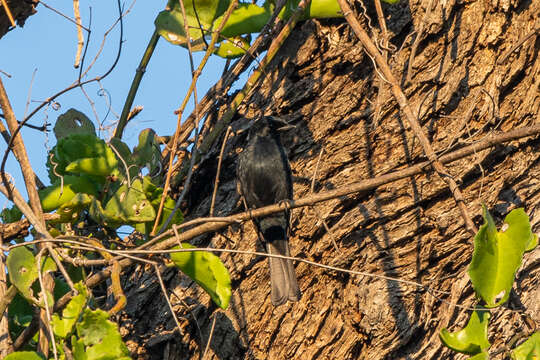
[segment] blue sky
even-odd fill
[[[38,12],[29,18],[23,28],[16,28],[0,39],[0,70],[10,74],[11,78],[1,75],[17,119],[23,119],[34,70],[36,69],[27,114],[43,100],[73,83],[78,78],[79,70],[73,67],[77,43],[77,32],[74,24],[40,4],[37,8]],[[125,130],[123,139],[132,147],[136,145],[138,133],[143,129],[151,127],[160,135],[170,135],[174,133],[177,119],[173,112],[181,104],[191,81],[188,53],[186,49],[169,44],[164,39],[160,39],[141,84],[133,105],[142,105],[144,109]],[[95,83],[86,86],[85,90],[93,102],[100,120],[115,121],[120,113],[137,67],[154,29],[154,19],[165,6],[167,1],[137,0],[124,20],[124,40],[120,60],[112,73],[101,82],[110,98],[99,96],[100,87]],[[92,8],[91,37],[85,64],[89,64],[95,56],[101,45],[104,34],[118,18],[118,9],[115,1],[90,1]],[[44,107],[30,120],[32,124],[41,125],[46,121],[52,124],[49,128],[53,127],[57,117],[72,107],[83,112],[97,125],[97,121],[89,102],[80,89],[75,89],[55,100],[62,106],[59,110]],[[45,134],[34,130],[24,129],[23,135],[31,163],[39,177],[48,185],[45,165],[47,149],[55,145],[54,133]],[[102,74],[110,67],[116,57],[119,41],[119,25],[108,36],[101,55],[85,80]],[[220,78],[225,60],[212,55],[198,83],[199,99]],[[14,176],[17,187],[24,193],[24,184],[17,164],[11,154],[6,170]],[[46,3],[73,18],[72,1],[50,1]],[[89,2],[79,2],[83,26],[89,26]],[[191,99],[183,118],[191,113],[194,103]],[[199,63],[203,53],[196,53],[195,66]],[[123,4],[126,10],[132,5],[131,1]],[[8,204],[3,200],[2,208]],[[112,106],[109,111],[108,100]],[[3,154],[5,144],[1,148]]]

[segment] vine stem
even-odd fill
[[[145,51],[140,63],[137,69],[129,91],[117,126],[115,129],[113,136],[114,138],[121,139],[124,130],[129,120],[128,116],[131,110],[132,105],[147,66],[152,56],[160,37],[156,29],[151,37]]]
[[[368,55],[372,58],[381,71],[386,81],[391,85],[391,89],[394,96],[420,143],[433,168],[439,176],[448,186],[457,204],[467,229],[471,234],[475,234],[477,230],[465,204],[463,196],[457,184],[453,178],[437,157],[429,141],[413,113],[412,109],[396,78],[394,76],[387,62],[384,58],[354,15],[346,0],[337,0],[347,21],[359,39]]]

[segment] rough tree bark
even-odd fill
[[[219,311],[196,285],[183,276],[171,270],[164,272],[176,312],[183,320],[183,333],[179,336],[151,269],[137,268],[126,280],[129,302],[121,318],[122,330],[134,357],[144,359],[188,359],[198,357],[207,343],[214,316],[216,321],[207,359],[430,359],[465,358],[442,347],[437,334],[442,327],[456,328],[464,325],[469,312],[450,304],[474,305],[474,297],[466,272],[472,252],[472,242],[453,199],[443,181],[430,170],[420,175],[382,186],[373,191],[331,200],[309,208],[293,210],[292,255],[326,264],[419,282],[427,285],[434,292],[397,282],[328,271],[299,262],[296,269],[303,294],[301,301],[275,308],[271,305],[267,260],[247,255],[221,255],[232,276],[233,296],[228,311]],[[539,26],[540,1],[526,0],[431,1],[417,0],[384,7],[394,50],[389,56],[390,67],[403,82],[403,87],[438,155],[482,138],[494,130],[505,131],[539,122],[540,93]],[[334,188],[402,168],[426,159],[386,85],[381,82],[350,28],[343,20],[302,22],[287,41],[260,88],[246,102],[252,105],[240,110],[234,128],[241,128],[261,110],[287,119],[298,127],[284,139],[297,181],[294,186],[296,199],[307,195],[322,150],[315,191]],[[540,221],[540,138],[526,138],[482,151],[447,166],[452,176],[458,181],[476,225],[481,225],[481,202],[485,202],[499,223],[512,208],[524,207],[536,232]],[[540,321],[540,248],[527,254],[506,309],[496,310],[490,326],[493,358],[502,358],[502,351],[518,331],[531,332]],[[216,215],[228,215],[242,210],[236,193],[235,162],[246,140],[245,132],[229,138],[226,148],[216,205]],[[184,209],[188,219],[208,215],[219,151],[219,142],[196,170],[192,188]],[[246,250],[259,250],[253,226],[249,223],[196,239],[197,245]],[[534,33],[513,52],[508,52],[536,28]],[[368,14],[376,24],[375,11],[368,6]],[[410,84],[404,84],[409,70]]]
[[[38,2],[33,0],[6,0],[8,6],[10,10],[12,16],[18,26],[22,27],[28,17],[36,13],[35,7],[37,6]],[[10,20],[3,6],[0,6],[0,38],[2,38],[7,32],[13,28]]]

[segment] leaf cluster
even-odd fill
[[[516,273],[521,265],[524,253],[533,249],[538,245],[538,236],[532,233],[531,227],[528,217],[522,208],[511,211],[506,217],[500,230],[497,230],[494,220],[484,204],[483,209],[484,224],[480,228],[475,236],[473,256],[468,271],[475,293],[481,300],[482,306],[473,311],[466,326],[462,329],[452,333],[443,328],[439,335],[444,344],[455,351],[470,355],[470,359],[479,360],[489,358],[488,351],[490,344],[488,337],[488,327],[490,315],[489,309],[501,306],[508,300],[513,284]],[[540,354],[540,333],[536,332],[520,345],[511,351],[511,357],[515,360],[527,360],[537,358]]]

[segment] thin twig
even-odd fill
[[[63,17],[73,23],[79,27],[80,25],[80,27],[88,32],[90,31],[89,28],[86,27],[79,23],[75,20],[56,9],[48,5],[48,4],[41,0],[36,0],[36,2],[38,2],[50,10]]]
[[[224,151],[226,143],[227,143],[228,137],[232,128],[229,126],[226,131],[222,145],[220,150],[220,154],[218,159],[218,163],[214,185],[209,215],[211,217],[215,216],[214,215],[214,208],[217,191],[219,183],[219,179],[220,175],[223,156]]]
[[[505,53],[497,60],[497,64],[499,65],[503,64],[510,55],[536,34],[540,32],[540,21],[537,17],[537,22],[534,29],[526,35],[521,38],[512,48]]]
[[[215,327],[217,317],[217,313],[214,313],[213,318],[212,324],[209,336],[204,352],[202,356],[202,359],[204,359],[207,353],[210,346]]]
[[[164,283],[160,273],[159,267],[157,263],[154,263],[154,270],[158,279],[161,289],[166,301],[169,308],[172,316],[176,324],[180,334],[182,335],[183,333],[180,323],[171,303]]]
[[[95,78],[81,82],[80,79],[85,76],[85,75],[89,69],[94,63],[90,64],[86,71],[73,83],[67,87],[46,99],[39,105],[26,117],[25,117],[21,123],[23,125],[31,118],[41,109],[52,102],[58,97],[71,90],[82,85],[102,80],[108,76],[114,69],[118,63],[121,53],[123,41],[123,17],[121,5],[119,0],[117,2],[120,15],[118,20],[120,23],[120,36],[118,50],[117,55],[114,61],[107,71],[103,75],[94,77]],[[88,44],[88,39],[86,43]],[[83,57],[84,60],[84,54]]]

